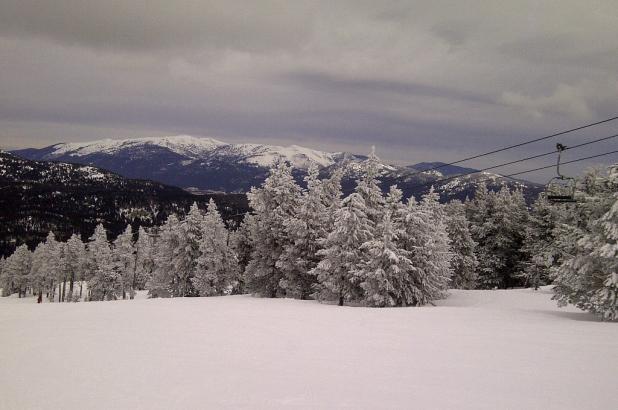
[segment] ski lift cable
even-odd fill
[[[452,162],[433,167],[422,171],[414,172],[411,176],[420,174],[426,172],[443,168],[447,166],[458,164],[470,160],[479,158],[501,152],[533,143],[545,140],[570,133],[588,128],[613,121],[618,119],[618,116],[617,116],[600,121],[583,125],[578,127],[566,130],[520,143],[508,146],[484,153],[476,155]]]
[[[613,154],[618,153],[618,150],[608,152],[599,154],[586,157],[568,161],[564,162],[561,162],[561,166],[562,165],[573,163],[604,156]],[[557,166],[554,164],[552,165],[546,166],[520,172],[514,173],[507,175],[502,175],[502,177],[509,178],[514,176],[523,174],[537,171],[551,168],[555,168]]]
[[[510,165],[554,154],[558,151],[554,150],[545,153],[527,157],[520,159],[496,165],[451,176],[446,178],[440,179],[415,186],[412,188],[418,188],[445,182],[464,176],[486,171]],[[564,147],[563,151],[571,150],[618,137],[618,134],[614,134],[609,136],[590,141],[572,146],[568,147]],[[564,162],[560,164],[566,164]]]

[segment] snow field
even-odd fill
[[[159,299],[108,302],[36,304],[34,299],[0,298],[0,409],[73,408],[107,409],[111,408],[156,409],[185,408],[324,408],[527,409],[614,409],[617,396],[615,379],[618,362],[618,325],[596,321],[595,317],[572,308],[557,309],[548,290],[476,291],[451,291],[451,296],[434,307],[381,309],[342,307],[288,299],[260,299],[247,296]]]

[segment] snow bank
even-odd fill
[[[514,291],[452,291],[452,296],[435,307],[388,309],[337,307],[306,301],[255,298],[243,296],[36,305],[33,299],[0,298],[0,409],[55,408],[164,408],[414,408],[469,409],[526,408],[549,409],[607,409],[616,406],[615,374],[618,367],[618,326],[614,323],[600,323],[591,315],[571,309],[558,310],[547,291],[518,290]]]

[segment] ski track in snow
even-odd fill
[[[143,293],[134,301],[35,304],[34,299],[0,298],[0,409],[62,408],[71,409],[272,408],[431,409],[615,409],[617,394],[615,379],[618,368],[618,324],[600,322],[593,316],[573,308],[557,309],[548,289],[535,292],[531,290],[488,291],[451,291],[451,296],[434,307],[377,309],[332,306],[309,301],[232,296],[207,298],[145,299]]]

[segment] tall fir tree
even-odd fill
[[[26,292],[29,285],[29,277],[32,260],[32,254],[24,243],[23,245],[18,246],[12,255],[7,260],[5,269],[8,271],[8,277],[6,281],[6,285],[9,290],[9,294],[10,294],[17,290],[19,298],[26,296]]]
[[[253,243],[251,239],[251,233],[254,229],[255,219],[253,215],[247,213],[239,227],[234,231],[230,232],[230,245],[237,259],[239,271],[236,287],[232,290],[234,294],[244,294],[246,290],[245,284],[249,275],[247,269],[253,253]]]
[[[37,296],[37,302],[41,304],[43,297],[43,293],[48,290],[49,279],[49,269],[47,269],[47,261],[48,259],[47,246],[45,242],[41,242],[36,247],[32,254],[31,267],[30,266],[29,281],[30,285]]]
[[[289,220],[286,229],[289,240],[277,262],[277,266],[285,274],[280,283],[286,291],[286,296],[302,299],[307,299],[312,293],[317,278],[309,273],[321,261],[318,253],[321,248],[322,241],[326,238],[332,217],[332,203],[339,201],[340,191],[336,191],[339,175],[334,175],[335,180],[320,180],[317,166],[312,166],[305,180],[308,186],[299,199],[299,206],[296,213]]]
[[[136,267],[135,247],[133,239],[133,234],[131,225],[127,225],[123,233],[118,236],[114,242],[113,246],[114,262],[117,265],[120,275],[122,299],[126,299],[128,294],[132,300],[133,299],[135,290],[132,286]]]
[[[142,226],[140,226],[138,232],[138,237],[135,243],[135,258],[134,269],[131,282],[132,289],[137,290],[141,290],[145,288],[147,281],[151,278],[154,268],[154,240],[150,233]]]
[[[76,281],[80,281],[80,290],[82,285],[80,279],[84,277],[83,271],[85,267],[86,252],[85,245],[78,234],[73,234],[67,241],[65,248],[65,261],[64,266],[67,271],[69,283],[69,288],[66,300],[69,301],[77,301],[81,299],[81,290],[79,294],[75,293],[75,285]]]
[[[181,297],[188,296],[196,296],[197,292],[193,286],[192,279],[195,275],[197,270],[197,261],[200,255],[200,244],[202,240],[203,232],[204,216],[195,202],[191,207],[189,212],[184,220],[177,225],[177,237],[178,243],[173,252],[172,259],[173,270],[176,277],[173,283],[172,290],[172,295]]]
[[[230,237],[228,231],[213,199],[210,199],[203,223],[203,236],[199,247],[200,255],[197,261],[196,273],[192,280],[193,286],[201,296],[230,295],[237,284],[237,279],[239,275],[239,266],[229,242]]]
[[[555,248],[555,238],[554,233],[556,226],[556,209],[547,199],[544,194],[537,198],[532,207],[525,229],[522,250],[525,259],[522,264],[523,268],[523,275],[526,286],[530,286],[536,289],[551,282],[550,275],[550,269],[559,264],[559,254]]]
[[[93,269],[93,273],[88,282],[89,295],[88,299],[92,301],[113,300],[118,299],[122,294],[122,290],[121,277],[118,266],[114,261],[111,246],[108,240],[106,231],[102,224],[98,224],[88,244],[88,249],[90,265]]]
[[[579,185],[578,202],[568,220],[563,219],[556,230],[556,235],[568,239],[563,241],[563,263],[554,271],[555,297],[561,305],[571,303],[582,309],[598,314],[607,320],[618,320],[618,164],[609,168],[609,175],[605,178],[597,172],[590,172],[583,177]]]
[[[260,188],[253,188],[248,195],[250,205],[255,213],[251,227],[252,256],[247,268],[246,285],[249,291],[257,295],[268,297],[286,296],[286,289],[282,280],[286,277],[286,273],[277,264],[286,247],[293,242],[288,233],[287,225],[297,212],[301,190],[294,180],[291,167],[287,163],[280,162],[272,169],[268,177]]]
[[[401,247],[398,241],[402,231],[391,221],[391,212],[387,211],[384,215],[382,222],[377,226],[375,238],[366,242],[360,247],[365,253],[359,265],[354,271],[362,289],[364,302],[369,305],[378,307],[401,306],[408,304],[405,295],[405,286],[410,277],[414,274],[415,270],[409,257],[410,252]]]
[[[146,285],[150,297],[169,297],[176,296],[177,286],[177,277],[174,271],[173,259],[180,244],[178,235],[180,220],[173,214],[166,219],[164,224],[160,227],[158,237],[155,243],[154,259],[154,268],[151,276]]]
[[[496,288],[506,288],[523,285],[522,275],[524,256],[522,248],[527,217],[527,210],[523,195],[519,190],[512,192],[506,187],[502,187],[497,193],[479,189],[480,196],[470,203],[468,211],[470,219],[473,223],[471,231],[474,239],[477,243],[478,274],[478,281],[479,287],[487,289]]]
[[[356,183],[355,192],[359,194],[363,199],[365,204],[367,217],[370,219],[374,227],[383,220],[383,208],[385,201],[381,191],[379,178],[380,164],[379,159],[375,153],[375,147],[373,147],[367,159],[361,165],[359,177]]]
[[[460,201],[454,200],[447,204],[446,209],[446,229],[450,239],[451,249],[453,256],[451,262],[451,266],[453,273],[451,280],[451,287],[459,289],[475,289],[477,282],[477,270],[478,263],[475,252],[477,244],[472,238],[464,206]]]
[[[358,268],[362,258],[363,251],[360,246],[373,239],[374,225],[367,215],[365,201],[359,193],[353,193],[343,200],[340,208],[336,211],[334,224],[332,230],[323,242],[323,249],[317,253],[323,258],[311,272],[318,278],[317,291],[317,297],[322,300],[336,300],[341,307],[345,301],[357,301],[361,299],[363,290],[360,286],[360,282],[354,273]]]

